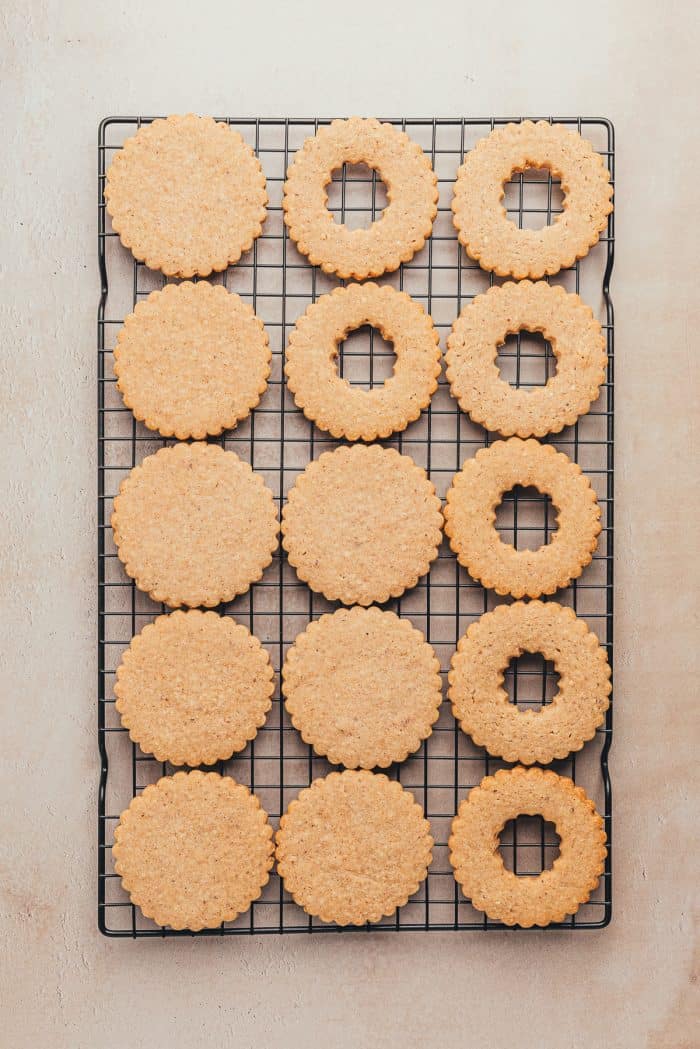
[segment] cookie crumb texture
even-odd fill
[[[486,747],[489,753],[511,762],[546,764],[581,749],[604,721],[611,691],[610,669],[605,651],[596,637],[572,609],[553,602],[530,601],[498,606],[471,625],[460,641],[451,662],[448,693],[455,717],[477,745]],[[538,710],[519,710],[502,686],[509,662],[526,652],[542,654],[560,675],[559,690],[550,703]]]
[[[438,716],[441,694],[440,664],[431,645],[426,642],[422,633],[392,612],[355,607],[324,615],[298,636],[288,652],[282,672],[285,703],[295,727],[316,752],[333,763],[352,768],[386,767],[406,759],[431,733]]]
[[[375,602],[382,603],[415,586],[437,556],[443,521],[440,502],[426,474],[410,457],[376,445],[357,445],[326,452],[308,465],[291,489],[282,516],[283,545],[299,577],[315,591],[323,593],[327,599],[368,606]]]
[[[290,338],[286,354],[285,375],[296,404],[319,428],[339,437],[369,441],[403,430],[427,407],[436,388],[440,371],[439,337],[431,319],[420,304],[389,286],[381,286],[371,283],[338,288],[311,305],[297,322]],[[350,332],[370,324],[392,345],[396,357],[392,375],[371,390],[356,388],[338,374],[338,348]]]
[[[493,287],[464,307],[447,340],[446,371],[452,395],[473,420],[489,430],[524,438],[560,432],[588,411],[604,381],[607,358],[603,333],[590,308],[576,295],[565,292],[563,288],[542,282],[521,281]],[[550,342],[556,361],[556,371],[544,385],[530,389],[516,389],[501,377],[497,361],[498,351],[508,336],[522,331],[539,332]]]
[[[133,638],[117,669],[115,685],[116,708],[132,740],[159,761],[179,765],[212,765],[243,749],[263,724],[272,702],[273,672],[267,652],[245,626],[216,613],[191,610],[187,612],[178,611],[159,617]]]
[[[457,558],[473,578],[502,595],[509,594],[517,598],[553,593],[579,576],[592,559],[601,529],[601,511],[594,491],[578,465],[552,447],[535,441],[512,438],[481,449],[457,473],[447,494],[445,513],[445,530]],[[495,527],[496,510],[504,495],[517,485],[532,486],[550,497],[557,511],[557,527],[547,544],[536,550],[519,550],[502,541]]]
[[[289,166],[283,200],[284,220],[298,249],[311,263],[342,278],[362,279],[395,270],[423,247],[437,213],[438,190],[437,179],[429,159],[418,144],[392,125],[369,118],[353,117],[345,120],[334,120],[305,141]],[[335,221],[328,207],[327,187],[333,172],[344,165],[364,163],[379,174],[387,189],[387,205],[382,214],[368,229],[351,230]]]
[[[568,915],[574,915],[598,885],[607,853],[603,820],[586,794],[569,779],[541,769],[526,769],[518,766],[484,778],[460,805],[449,840],[450,856],[456,879],[472,906],[486,913],[492,920],[527,928],[563,921]],[[507,822],[521,814],[541,817],[555,825],[560,841],[559,856],[554,860],[552,868],[535,877],[519,877],[505,868],[499,849],[499,838]]]
[[[178,773],[147,786],[122,814],[115,832],[113,852],[115,870],[133,903],[158,925],[195,932],[234,920],[259,898],[273,863],[272,829],[255,795],[229,777],[195,771]]]
[[[584,257],[599,238],[613,209],[610,177],[602,158],[578,132],[560,124],[526,121],[497,128],[478,142],[466,156],[458,172],[452,206],[454,222],[460,240],[470,257],[478,261],[481,267],[502,276],[537,279],[573,265],[577,259]],[[564,197],[562,214],[557,215],[553,223],[538,230],[520,229],[508,217],[503,204],[505,183],[513,174],[531,167],[549,169],[553,177],[560,179]]]
[[[246,591],[270,563],[278,542],[278,524],[274,498],[261,477],[234,453],[214,445],[194,443],[163,448],[134,468],[121,484],[111,521],[118,554],[128,574],[154,601],[177,607],[181,605],[213,607]]]
[[[345,771],[317,780],[301,792],[282,817],[276,839],[278,871],[288,892],[308,914],[342,926],[378,922],[406,904],[425,879],[432,856],[433,841],[428,822],[411,794],[386,776],[365,771]]]
[[[267,333],[252,307],[224,288],[202,281],[167,286],[150,294],[126,319],[114,349],[114,370],[124,402],[147,427],[169,437],[201,439],[235,427],[259,402],[267,387],[271,356]]]
[[[159,119],[141,127],[114,157],[107,172],[104,196],[114,231],[137,259],[169,276],[190,277],[223,270],[238,260],[260,234],[266,215],[267,196],[265,179],[259,160],[237,131],[211,118],[188,114]]]

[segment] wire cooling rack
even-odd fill
[[[137,792],[174,769],[141,753],[121,727],[114,705],[113,682],[121,655],[135,633],[167,608],[155,604],[128,580],[117,557],[109,522],[120,481],[147,455],[168,443],[135,421],[115,387],[112,351],[118,330],[135,304],[166,281],[133,259],[112,230],[102,201],[106,168],[124,140],[153,117],[111,117],[99,128],[98,181],[99,260],[102,288],[98,319],[98,503],[99,641],[98,722],[100,755],[98,924],[104,934],[124,937],[192,935],[159,928],[132,906],[113,870],[111,848],[118,816]],[[296,407],[282,380],[283,352],[295,320],[309,304],[341,282],[311,266],[288,238],[281,211],[283,177],[294,151],[328,119],[222,119],[238,130],[257,152],[266,175],[270,205],[262,236],[236,266],[213,278],[251,303],[269,333],[273,356],[270,387],[252,416],[217,441],[246,459],[264,477],[280,505],[301,469],[336,442],[315,428]],[[315,778],[332,770],[297,735],[279,698],[279,671],[288,646],[309,621],[336,607],[301,583],[280,549],[259,584],[219,610],[248,626],[267,648],[276,672],[277,690],[266,725],[244,751],[219,767],[256,791],[275,828],[289,802]],[[451,819],[470,788],[505,764],[490,757],[459,729],[445,700],[433,734],[415,755],[387,772],[415,794],[430,821],[436,845],[428,879],[408,904],[370,930],[489,930],[505,927],[472,908],[456,886],[449,863],[447,844]],[[598,494],[603,527],[594,561],[572,585],[554,598],[573,607],[606,646],[611,663],[613,635],[613,310],[609,292],[614,246],[614,216],[599,243],[582,262],[550,280],[582,295],[601,321],[607,339],[608,377],[591,412],[551,441],[580,464]],[[471,261],[457,241],[450,210],[454,180],[463,156],[486,133],[511,119],[392,119],[426,150],[439,178],[440,201],[432,237],[410,263],[380,281],[409,292],[432,315],[443,342],[462,306],[498,280]],[[410,619],[434,645],[445,677],[456,644],[471,622],[503,600],[471,580],[444,542],[428,577],[388,607]],[[408,454],[427,469],[442,498],[460,465],[492,438],[453,402],[443,378],[428,410],[403,433],[383,443]],[[336,931],[336,927],[312,919],[293,903],[274,872],[260,900],[234,922],[198,935]],[[354,228],[377,217],[386,203],[383,185],[371,169],[355,166],[336,171],[329,192],[329,205],[339,220]],[[504,498],[496,520],[504,539],[522,548],[546,543],[555,524],[548,499],[535,490],[516,489]],[[506,866],[523,876],[535,875],[552,862],[558,847],[554,828],[539,818],[520,817],[505,827],[500,845]],[[604,725],[579,754],[551,766],[576,780],[597,803],[611,844],[611,793],[607,762],[612,730],[611,710]],[[561,188],[546,170],[526,171],[506,185],[505,205],[513,222],[531,229],[552,221],[561,210]],[[498,356],[502,374],[516,387],[544,385],[557,366],[550,347],[538,336],[522,333],[507,339]],[[340,349],[340,370],[347,380],[368,388],[391,374],[391,349],[372,329],[352,333]],[[521,707],[544,705],[557,690],[553,667],[538,656],[525,655],[512,662],[505,680],[511,699]],[[553,928],[589,929],[605,927],[611,918],[611,853],[598,889],[574,917]],[[556,119],[580,131],[604,157],[614,179],[614,132],[609,120],[594,118]]]

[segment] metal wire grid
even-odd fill
[[[118,814],[144,786],[175,770],[141,753],[121,727],[113,704],[114,671],[132,636],[166,607],[156,605],[127,579],[116,556],[109,521],[119,482],[144,456],[173,441],[161,439],[135,421],[115,390],[111,349],[124,316],[165,279],[133,260],[111,229],[103,201],[105,171],[123,140],[153,118],[115,117],[104,120],[99,129],[98,170],[99,259],[102,287],[98,318],[98,511],[99,631],[98,730],[101,761],[98,834],[98,924],[104,934],[123,937],[191,935],[157,927],[132,906],[112,868],[111,845]],[[263,234],[235,267],[214,278],[251,303],[269,331],[274,367],[267,393],[250,418],[217,441],[248,460],[274,491],[279,505],[305,464],[336,443],[315,428],[296,408],[282,380],[283,353],[292,325],[308,304],[341,282],[310,266],[288,238],[281,214],[282,181],[291,156],[327,119],[224,119],[242,134],[261,158],[271,203]],[[457,888],[448,860],[447,843],[451,819],[468,789],[506,763],[489,757],[458,729],[446,700],[432,736],[413,757],[387,771],[415,794],[431,823],[436,845],[429,877],[417,895],[393,917],[367,928],[374,930],[489,930],[505,927],[473,909]],[[551,280],[581,295],[598,314],[607,337],[608,379],[590,413],[551,442],[580,464],[599,494],[603,528],[597,553],[579,581],[553,596],[584,618],[613,657],[613,311],[609,293],[614,244],[614,220],[611,215],[606,233],[585,260]],[[457,165],[478,139],[509,119],[392,119],[425,148],[439,177],[440,203],[433,234],[422,251],[396,273],[381,279],[422,301],[444,339],[463,305],[498,280],[470,260],[457,242],[449,208]],[[274,824],[298,791],[332,767],[301,741],[281,704],[278,686],[267,724],[242,753],[216,767],[254,788]],[[429,575],[413,590],[386,606],[411,619],[434,645],[445,677],[456,643],[471,622],[503,600],[471,580],[444,543]],[[219,610],[246,624],[269,650],[277,680],[287,647],[310,620],[336,607],[300,583],[281,549],[258,585]],[[450,396],[443,377],[429,409],[402,434],[381,444],[398,448],[426,467],[442,497],[462,462],[493,439],[461,413]],[[337,928],[308,917],[291,900],[274,872],[259,901],[235,922],[194,935],[333,931]],[[597,803],[611,844],[611,794],[607,760],[612,731],[612,713],[584,751],[551,767],[579,782]],[[556,526],[548,499],[535,490],[515,490],[504,498],[496,522],[506,541],[537,548]],[[522,876],[538,874],[557,854],[555,829],[538,818],[520,817],[505,828],[501,840],[505,864]],[[561,209],[561,190],[546,170],[516,174],[506,188],[505,203],[511,219],[524,228],[549,222]],[[357,225],[377,217],[385,203],[382,184],[370,169],[342,168],[329,188],[329,205],[341,222]],[[507,340],[498,357],[503,375],[516,386],[543,385],[556,366],[550,346],[523,332]],[[339,368],[348,380],[369,387],[391,372],[391,350],[376,332],[353,332],[341,347]],[[512,701],[522,706],[546,704],[556,690],[556,674],[541,656],[525,655],[512,662],[505,678]],[[611,916],[611,852],[599,888],[577,914],[554,928],[589,929],[607,926]],[[556,119],[579,130],[603,155],[614,179],[614,132],[609,120],[594,118]]]

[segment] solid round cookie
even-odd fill
[[[447,342],[447,376],[453,396],[474,421],[507,436],[515,434],[523,438],[559,432],[589,410],[605,377],[607,359],[602,331],[591,310],[578,296],[543,282],[522,281],[493,287],[465,307],[455,322]],[[541,332],[551,344],[556,360],[556,372],[543,386],[527,390],[514,388],[501,378],[497,363],[498,350],[508,336],[521,331]]]
[[[601,529],[599,504],[589,481],[578,465],[552,447],[535,441],[512,438],[481,449],[457,473],[448,492],[445,510],[445,531],[460,563],[486,588],[518,598],[552,593],[579,577],[583,569],[592,559]],[[557,528],[548,543],[537,550],[518,550],[502,541],[495,527],[496,509],[505,493],[517,485],[532,486],[550,497],[557,511]]]
[[[569,779],[541,769],[516,767],[484,778],[461,803],[449,838],[450,858],[456,879],[474,908],[509,926],[518,925],[526,928],[564,921],[566,916],[575,914],[597,886],[603,870],[607,849],[603,821],[585,792]],[[541,817],[554,824],[560,839],[559,855],[551,868],[534,877],[519,877],[506,869],[499,851],[499,837],[507,822],[522,814]]]
[[[609,705],[610,669],[605,651],[594,635],[572,609],[553,602],[530,601],[498,606],[471,625],[460,641],[451,662],[448,693],[455,717],[477,745],[485,747],[489,753],[510,762],[546,764],[581,749],[603,722]],[[511,660],[525,653],[540,653],[553,664],[560,676],[559,690],[550,703],[539,710],[520,711],[503,688],[504,674]]]
[[[381,286],[371,283],[337,288],[311,305],[297,321],[286,352],[285,375],[296,404],[320,428],[337,437],[370,441],[404,429],[427,407],[436,388],[440,367],[439,337],[431,319],[420,304],[389,286]],[[396,358],[392,375],[380,386],[365,390],[353,386],[337,372],[338,347],[350,332],[367,324],[376,328],[393,347]]]
[[[246,591],[270,563],[278,542],[278,524],[274,498],[261,477],[234,453],[214,445],[197,443],[168,446],[149,456],[122,481],[111,519],[115,545],[126,571],[140,589],[148,593],[153,600],[177,607],[181,605],[213,607]]]
[[[369,118],[353,117],[345,120],[335,120],[306,140],[295,156],[288,170],[283,199],[284,220],[298,249],[313,264],[342,278],[362,279],[395,270],[422,248],[431,231],[436,214],[438,197],[437,180],[429,159],[418,144],[392,125]],[[351,230],[335,221],[328,207],[327,187],[333,172],[344,165],[364,163],[377,172],[386,186],[388,203],[381,216],[366,229]]]
[[[256,796],[229,777],[197,771],[177,773],[145,788],[121,815],[112,850],[115,872],[121,876],[123,888],[145,916],[162,926],[197,931],[234,920],[259,897],[273,863],[272,828]]]
[[[602,158],[578,132],[561,125],[526,120],[518,124],[511,123],[494,130],[467,153],[458,172],[452,206],[454,223],[460,240],[470,257],[478,261],[481,267],[502,276],[537,279],[573,265],[576,260],[585,256],[604,230],[613,207],[611,200],[613,189]],[[530,167],[547,169],[559,180],[564,194],[563,211],[552,224],[538,230],[520,229],[509,219],[503,206],[504,184],[512,175]]]
[[[126,140],[107,170],[104,196],[112,227],[137,259],[169,276],[190,277],[223,270],[238,260],[260,234],[266,215],[267,194],[265,178],[257,157],[238,132],[210,117],[172,115],[140,127],[135,136]]]
[[[285,888],[308,914],[342,926],[377,922],[405,904],[425,879],[432,856],[433,841],[429,824],[412,794],[384,775],[363,771],[336,772],[315,781],[293,801],[281,819],[276,838],[277,867]]]
[[[167,285],[161,290],[152,292],[125,320],[114,349],[114,370],[124,402],[146,426],[166,436],[200,439],[235,427],[258,403],[267,386],[271,356],[267,333],[251,307],[225,288],[202,282]]]
[[[133,638],[117,669],[114,688],[117,710],[131,738],[144,752],[175,765],[211,765],[243,749],[263,724],[271,705],[273,689],[273,672],[267,652],[247,628],[228,617],[191,609],[160,616]]]
[[[290,491],[282,515],[283,546],[300,579],[328,599],[363,605],[384,602],[415,586],[437,556],[443,522],[441,504],[427,475],[410,457],[377,445],[357,445],[326,452],[307,466]]]
[[[440,664],[431,645],[409,621],[385,610],[355,607],[322,616],[297,637],[288,652],[282,671],[282,688],[293,725],[316,752],[333,763],[352,768],[385,767],[404,760],[431,734],[441,700]]]

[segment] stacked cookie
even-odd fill
[[[421,147],[390,125],[354,117],[325,126],[298,151],[288,171],[282,208],[290,236],[312,264],[353,282],[322,297],[298,319],[287,346],[285,377],[297,405],[322,431],[348,442],[310,462],[288,494],[280,522],[287,559],[310,589],[346,606],[310,624],[289,649],[282,672],[282,689],[292,724],[318,754],[346,769],[316,781],[290,804],[276,837],[278,870],[293,898],[312,916],[345,925],[378,920],[406,902],[427,875],[433,844],[428,822],[411,794],[376,770],[404,760],[431,734],[441,700],[439,663],[428,641],[405,619],[376,607],[416,585],[437,557],[444,526],[457,559],[486,587],[518,598],[548,596],[580,575],[596,548],[601,516],[594,492],[576,464],[535,438],[558,432],[588,410],[605,376],[605,344],[592,312],[576,297],[537,279],[583,256],[604,227],[611,206],[609,180],[600,159],[580,137],[557,125],[524,123],[495,132],[467,156],[458,174],[453,210],[460,241],[485,269],[519,278],[476,298],[456,320],[447,345],[447,376],[453,395],[474,421],[509,438],[477,453],[454,478],[444,511],[430,479],[410,457],[372,442],[402,431],[428,406],[440,373],[439,335],[423,306],[389,286],[363,280],[395,270],[425,244],[437,211],[437,179]],[[277,548],[278,522],[272,492],[236,454],[204,441],[235,426],[259,404],[271,372],[266,330],[250,307],[221,287],[186,281],[154,293],[127,319],[115,349],[115,373],[125,402],[149,428],[184,441],[145,459],[122,484],[111,519],[119,557],[139,588],[177,611],[156,620],[132,641],[117,674],[117,708],[134,741],[161,760],[194,767],[228,759],[256,735],[271,705],[273,673],[263,647],[245,628],[211,610],[259,581]],[[487,778],[461,804],[449,843],[455,875],[475,907],[508,924],[547,924],[575,911],[597,884],[606,852],[602,823],[588,797],[568,779],[534,768],[580,749],[604,719],[610,688],[606,656],[583,622],[554,602],[518,601],[481,618],[460,641],[448,679],[454,716],[477,744],[519,767]],[[205,276],[234,262],[261,231],[267,198],[260,163],[236,133],[223,124],[192,116],[153,122],[128,142],[109,170],[105,195],[115,229],[137,257],[170,276]],[[259,896],[272,864],[271,828],[254,795],[228,777],[193,772],[167,777],[133,801],[115,834],[115,867],[135,903],[162,924],[199,930],[233,918]],[[500,205],[505,179],[528,166],[546,166],[561,176],[566,199],[561,221],[539,232],[515,229]],[[520,813],[541,814],[555,823],[563,845],[554,869],[526,882],[504,870],[497,847],[504,823]],[[536,485],[559,509],[555,540],[538,551],[517,551],[499,540],[494,508],[515,484]],[[361,161],[378,171],[388,188],[388,206],[367,231],[334,223],[325,190],[336,167]],[[558,359],[557,375],[536,394],[513,389],[498,375],[496,352],[508,333],[542,331]],[[351,331],[370,324],[394,345],[396,367],[383,386],[361,391],[338,376],[338,347]],[[520,713],[500,686],[510,659],[525,651],[541,651],[560,671],[560,692],[541,713]]]

